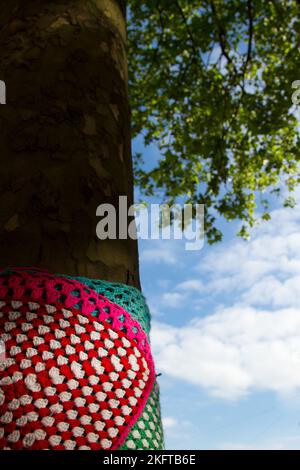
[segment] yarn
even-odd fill
[[[145,298],[139,290],[133,287],[124,284],[99,280],[84,278],[86,277],[69,277],[86,285],[98,293],[106,297],[115,303],[123,307],[126,311],[130,313],[133,318],[137,320],[142,328],[146,333],[149,338],[150,330],[150,313]]]
[[[159,388],[157,383],[155,383],[152,392],[148,399],[144,409],[140,417],[131,430],[126,440],[120,449],[123,450],[160,450],[164,449],[164,437],[163,433],[161,415],[159,395]]]
[[[48,302],[64,302],[67,308],[73,308],[78,309],[84,314],[89,314],[99,319],[99,321],[106,321],[126,332],[130,338],[134,338],[140,348],[147,348],[147,354],[151,354],[147,337],[140,325],[130,314],[117,304],[113,303],[108,299],[87,286],[72,278],[58,275],[53,275],[47,272],[35,271],[31,272],[18,268],[13,270],[5,271],[0,274],[0,298],[4,298],[11,293],[15,299],[23,300],[24,296],[34,300],[44,299]]]
[[[153,389],[141,416],[130,432],[125,442],[121,448],[123,450],[142,449],[155,450],[164,448],[164,440],[161,415],[158,384],[155,382]],[[105,296],[112,301],[118,304],[127,310],[140,324],[149,338],[150,326],[150,313],[145,298],[140,291],[133,287],[118,283],[111,283],[106,281],[90,279],[83,277],[75,277],[73,278],[94,289],[96,292]]]
[[[163,448],[158,386],[154,381],[154,368],[148,338],[150,326],[150,314],[144,298],[137,289],[117,283],[56,275],[33,268],[10,268],[0,272],[0,338],[6,345],[7,359],[0,361],[0,449],[138,449],[154,449]]]

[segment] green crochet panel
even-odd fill
[[[159,394],[159,388],[157,383],[155,383],[152,391],[144,409],[140,417],[131,430],[124,444],[119,450],[160,450],[164,449],[164,439],[162,425],[160,405]]]

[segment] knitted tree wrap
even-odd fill
[[[157,383],[155,383],[152,392],[140,417],[132,429],[121,449],[125,450],[127,449],[134,450],[136,449],[141,450],[145,449],[152,450],[164,449],[164,439],[162,427],[161,415],[160,411],[159,390]]]
[[[149,333],[149,313],[146,306],[142,322],[143,326],[135,319],[142,315],[138,303],[144,300],[137,290],[131,291],[125,286],[99,281],[79,280],[32,270],[14,269],[3,271],[0,276],[0,334],[6,350],[6,357],[0,361],[0,449],[117,449],[124,444],[124,448],[157,448],[163,446],[159,409],[157,405],[157,386],[153,387],[155,377],[152,357],[146,332]],[[129,312],[122,307],[126,304],[135,306]],[[103,291],[110,292],[110,298],[102,295]],[[141,426],[141,434],[134,426]],[[112,301],[120,299],[119,305]]]
[[[158,384],[156,382],[142,414],[136,424],[134,425],[121,449],[125,450],[142,449],[156,450],[164,448],[164,440],[161,415]],[[118,283],[112,283],[100,280],[93,280],[81,277],[74,278],[95,290],[98,294],[102,294],[112,301],[118,304],[128,311],[134,319],[138,321],[149,338],[150,331],[150,313],[145,298],[139,290],[131,286]]]
[[[140,291],[134,287],[119,283],[115,283],[99,280],[90,279],[83,277],[68,277],[78,281],[88,286],[99,294],[104,296],[113,302],[124,308],[138,322],[149,338],[150,328],[150,313],[144,297]]]

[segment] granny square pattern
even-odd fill
[[[0,337],[5,346],[5,358],[0,361],[0,449],[40,449],[67,450],[76,449],[111,450],[120,448],[144,410],[155,380],[154,367],[147,336],[137,321],[124,309],[79,281],[42,272],[17,270],[0,274]]]
[[[150,395],[139,419],[131,429],[124,443],[120,449],[123,450],[153,450],[164,449],[164,437],[162,425],[160,402],[159,387],[156,381]],[[140,291],[134,287],[120,283],[110,282],[82,277],[76,277],[75,279],[90,287],[99,294],[103,295],[129,312],[132,317],[137,320],[149,338],[150,328],[150,313],[147,305],[146,300]]]

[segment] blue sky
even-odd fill
[[[221,244],[210,246],[206,243],[201,251],[185,251],[184,240],[143,240],[139,241],[142,283],[152,314],[152,346],[155,357],[157,372],[163,373],[160,379],[163,417],[167,449],[300,449],[300,298],[299,294],[300,276],[300,238],[299,234],[300,208],[284,209],[274,203],[271,221],[255,229],[248,243],[235,236],[238,225],[222,223],[225,236]],[[147,159],[152,162],[159,156],[154,148],[143,149],[139,141],[135,141],[134,150],[143,151]]]

